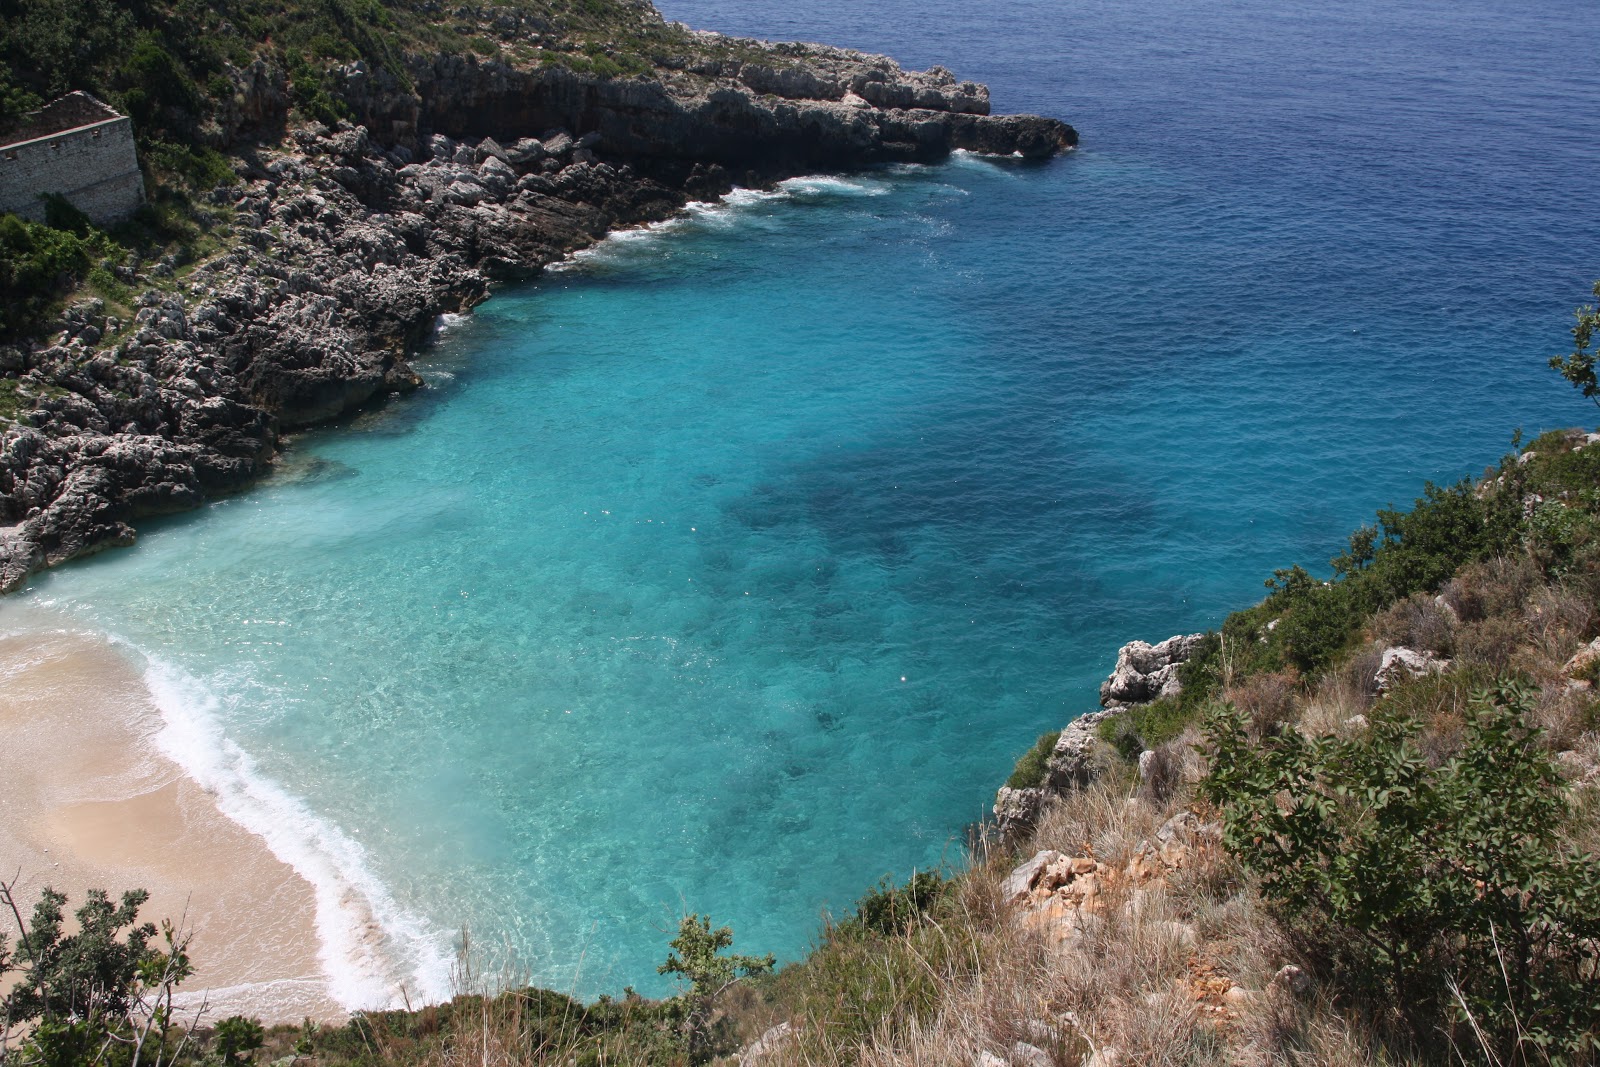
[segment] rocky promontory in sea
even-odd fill
[[[345,119],[307,122],[285,67],[266,58],[225,68],[232,90],[196,134],[225,153],[235,174],[204,197],[234,217],[225,249],[177,278],[184,265],[166,260],[121,269],[134,295],[131,315],[89,298],[69,305],[44,338],[0,346],[0,365],[13,407],[0,440],[0,591],[14,590],[43,568],[131,541],[139,518],[191,509],[213,496],[243,488],[268,470],[287,431],[338,418],[382,396],[421,385],[406,359],[428,340],[441,313],[462,311],[486,299],[495,280],[525,277],[622,227],[667,218],[690,201],[810,172],[942,159],[956,149],[1041,160],[1074,146],[1077,133],[1055,118],[991,115],[988,90],[938,67],[911,73],[885,57],[829,47],[736,39],[672,28],[680,48],[630,76],[452,52],[411,52],[383,67],[356,60],[328,69],[323,84]],[[540,40],[538,25],[499,26],[502,36]],[[657,28],[667,25],[647,6],[634,14]]]

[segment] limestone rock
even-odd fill
[[[1002,787],[998,793],[992,810],[997,824],[996,831],[1002,841],[1013,840],[1034,826],[1042,809],[1045,794],[1041,788],[1021,788]]]
[[[1154,646],[1140,640],[1131,642],[1120,648],[1115,669],[1101,688],[1101,701],[1103,705],[1119,703],[1137,704],[1178,695],[1181,690],[1178,674],[1180,668],[1205,637],[1202,633],[1171,637]]]
[[[1384,693],[1406,679],[1442,672],[1448,669],[1450,662],[1439,658],[1430,652],[1414,650],[1402,647],[1384,649],[1374,682],[1377,692]]]
[[[739,1067],[752,1067],[771,1060],[793,1039],[793,1025],[787,1020],[764,1031],[759,1038],[739,1054]]]
[[[1039,880],[1046,868],[1055,861],[1064,858],[1062,854],[1054,850],[1042,850],[1030,859],[1017,867],[1001,884],[1001,898],[1007,902],[1014,902],[1025,898]]]
[[[1270,984],[1272,990],[1296,997],[1305,997],[1310,993],[1313,985],[1311,978],[1299,967],[1293,964],[1282,966],[1274,976]]]
[[[1053,1067],[1053,1059],[1045,1050],[1027,1042],[1016,1042],[1011,1049],[1011,1063],[1016,1067]]]
[[[1579,649],[1562,667],[1562,673],[1569,678],[1579,678],[1594,671],[1596,664],[1600,662],[1600,638],[1597,638]]]

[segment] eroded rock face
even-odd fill
[[[937,159],[958,148],[1042,158],[1076,143],[1070,126],[1032,116],[991,117],[987,90],[941,69],[909,73],[884,57],[818,46],[734,42],[743,60],[709,60],[647,78],[605,79],[552,66],[527,72],[467,55],[411,58],[409,82],[358,62],[340,69],[341,92],[365,124],[298,130],[279,148],[254,152],[238,164],[239,180],[212,200],[232,204],[243,242],[196,271],[176,290],[147,292],[132,322],[118,322],[93,301],[69,310],[48,343],[0,348],[0,372],[17,379],[25,409],[0,440],[0,591],[11,591],[41,568],[132,540],[137,518],[198,506],[208,496],[241,488],[266,471],[285,431],[339,417],[383,395],[422,385],[405,358],[430,336],[440,313],[464,311],[487,297],[492,280],[539,270],[619,226],[666,218],[692,197],[720,196],[738,182],[894,160]],[[216,143],[282,132],[289,100],[282,71],[258,62],[228,72],[237,92],[208,135]],[[175,263],[150,265],[147,280],[173,277]]]
[[[1000,841],[1014,840],[1033,826],[1049,797],[1084,788],[1098,776],[1105,755],[1098,735],[1101,724],[1139,704],[1180,694],[1179,669],[1202,644],[1205,634],[1175,635],[1154,646],[1137,640],[1121,647],[1114,671],[1101,686],[1102,710],[1081,715],[1063,729],[1046,764],[1046,780],[1037,788],[1019,790],[1002,787],[992,808]]]
[[[558,127],[597,137],[588,147],[624,159],[641,172],[680,171],[695,164],[766,176],[804,169],[850,168],[877,162],[935,160],[957,149],[1041,159],[1076,145],[1077,133],[1060,121],[1034,116],[991,116],[988,89],[938,68],[908,72],[888,57],[817,45],[765,42],[696,33],[706,50],[735,52],[746,58],[697,59],[653,78],[608,79],[551,66],[528,71],[468,54],[412,58],[407,69],[409,85],[383,70],[346,83],[344,95],[377,138],[410,144],[425,130],[459,137],[470,131],[494,130],[514,138]]]
[[[1102,704],[1138,704],[1176,695],[1182,690],[1177,672],[1203,639],[1203,634],[1175,635],[1154,646],[1142,641],[1132,641],[1120,648],[1115,669],[1100,690]]]

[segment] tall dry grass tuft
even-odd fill
[[[1369,626],[1373,637],[1383,645],[1393,647],[1398,646],[1431,652],[1442,657],[1453,656],[1455,635],[1458,625],[1458,614],[1445,598],[1422,593],[1416,593],[1379,613]]]
[[[1297,712],[1301,731],[1310,736],[1336,735],[1347,736],[1364,721],[1356,717],[1365,715],[1375,699],[1376,677],[1381,661],[1381,650],[1373,644],[1366,644],[1328,675],[1309,695],[1303,696]]]
[[[1280,726],[1295,719],[1298,713],[1297,698],[1300,686],[1299,678],[1290,672],[1265,672],[1251,676],[1223,690],[1223,699],[1232,703],[1249,716],[1249,729],[1252,736],[1258,739],[1275,733]]]
[[[1593,633],[1596,619],[1592,605],[1578,593],[1562,585],[1545,585],[1534,590],[1525,603],[1524,617],[1528,648],[1523,653],[1523,664],[1531,676],[1540,681],[1550,681],[1560,677],[1562,666]]]

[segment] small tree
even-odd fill
[[[1592,347],[1600,327],[1600,306],[1584,305],[1573,310],[1576,322],[1572,329],[1574,350],[1565,356],[1550,357],[1549,365],[1555,369],[1587,398],[1593,399],[1600,405],[1600,380],[1597,380],[1596,361],[1600,351]],[[1593,287],[1594,295],[1600,299],[1600,280]]]
[[[145,890],[126,891],[117,905],[101,890],[88,890],[85,903],[76,911],[77,933],[64,933],[65,894],[46,887],[25,924],[12,884],[0,883],[0,904],[10,912],[16,931],[13,950],[0,939],[0,976],[18,974],[0,1003],[0,1061],[10,1062],[13,1028],[26,1028],[16,1053],[18,1063],[43,1067],[77,1067],[112,1062],[131,1065],[172,1063],[188,1044],[203,1008],[172,1044],[174,990],[193,971],[187,953],[189,935],[165,921],[161,927],[136,921],[138,910],[149,897]]]
[[[1215,752],[1201,792],[1223,810],[1225,846],[1261,877],[1261,892],[1306,929],[1342,932],[1357,944],[1354,979],[1400,1004],[1417,1039],[1426,1043],[1455,1019],[1472,1025],[1502,1064],[1585,1062],[1600,1049],[1600,868],[1563,842],[1569,812],[1566,788],[1525,714],[1530,697],[1520,686],[1506,685],[1476,696],[1459,755],[1433,768],[1414,744],[1418,724],[1378,706],[1367,731],[1353,739],[1307,738],[1292,730],[1259,742],[1249,738],[1245,717],[1232,707],[1219,708],[1206,723]]]
[[[214,1047],[221,1057],[224,1067],[236,1067],[249,1062],[250,1054],[264,1045],[264,1027],[256,1020],[236,1015],[219,1022],[215,1028]]]
[[[721,955],[722,950],[732,947],[733,935],[730,927],[711,928],[711,917],[692,914],[681,919],[677,937],[669,943],[672,951],[657,972],[664,975],[677,975],[689,981],[689,988],[680,994],[686,1008],[683,1030],[688,1043],[691,1062],[702,1062],[712,1050],[712,1023],[716,999],[730,987],[744,978],[772,971],[776,958],[770,953],[763,957],[737,954]]]

